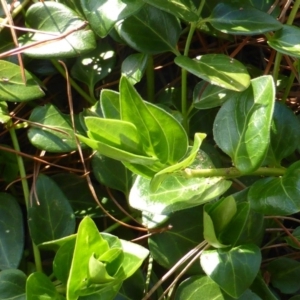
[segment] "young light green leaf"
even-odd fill
[[[272,48],[281,53],[295,57],[300,58],[300,45],[298,41],[298,38],[300,34],[300,28],[292,25],[283,25],[282,29],[279,30],[275,32],[273,36],[268,37],[268,43]]]
[[[199,56],[195,59],[191,59],[185,56],[180,56],[176,57],[174,61],[177,65],[198,77],[202,78],[202,79],[207,81],[211,84],[219,86],[230,90],[237,91],[242,91],[249,87],[250,81],[250,77],[246,68],[243,64],[236,60],[225,55],[221,54],[207,54],[205,55]]]
[[[164,169],[155,174],[151,181],[150,186],[150,188],[151,192],[155,192],[158,188],[162,181],[173,173],[177,171],[181,170],[189,166],[194,160],[195,159],[199,149],[203,140],[206,136],[205,134],[197,133],[195,135],[193,148],[191,146],[185,158],[176,164],[172,165],[171,166]]]
[[[26,284],[26,276],[21,270],[15,269],[10,269],[6,270],[2,270],[0,273],[0,300],[11,300],[9,299],[18,300],[25,300],[29,298],[26,298],[25,290]]]
[[[235,248],[227,249],[208,250],[204,251],[200,258],[201,265],[205,273],[223,289],[228,294],[234,298],[238,298],[247,290],[254,280],[259,270],[261,262],[261,253],[259,247],[251,244],[245,244]]]
[[[29,119],[32,122],[40,124],[38,125],[32,124],[28,131],[28,137],[30,141],[33,145],[39,149],[44,150],[48,152],[69,152],[77,149],[77,146],[72,125],[70,116],[62,113],[54,106],[50,104],[46,104],[45,106],[37,106],[32,112]],[[84,131],[80,123],[78,115],[74,115],[75,122],[76,131],[84,135]]]
[[[94,0],[90,1],[80,0],[81,5],[84,13],[91,27],[96,34],[103,38],[108,34],[115,24],[119,20],[125,19],[134,14],[144,5],[143,1],[137,0],[125,1],[127,0]]]
[[[22,257],[24,246],[24,236],[23,219],[23,215],[20,207],[17,201],[11,194],[5,193],[0,193],[0,218],[1,222],[0,231],[0,270],[12,269],[16,269],[19,265],[20,261]]]
[[[163,215],[176,211],[199,205],[207,202],[221,195],[230,187],[231,183],[219,177],[203,178],[185,178],[179,173],[172,176],[168,176],[161,184],[157,191],[153,194],[150,190],[150,181],[149,179],[138,176],[130,192],[129,199],[130,205],[135,208],[140,210]],[[190,167],[191,168],[209,168],[213,166],[208,156],[204,152],[200,152]]]
[[[282,177],[274,178],[269,177],[261,179],[255,182],[250,188],[248,195],[248,199],[250,203],[252,209],[266,215],[290,215],[296,213],[300,211],[300,200],[298,196],[298,192],[300,188],[300,176],[299,172],[300,168],[300,162],[298,161],[290,166]]]
[[[148,61],[148,57],[150,57],[146,54],[140,53],[134,53],[136,54],[132,54],[125,59],[122,63],[121,70],[122,75],[126,76],[131,84],[133,85],[140,81],[142,78],[146,69]]]
[[[213,131],[215,140],[217,144],[224,152],[230,156],[235,166],[243,173],[250,173],[259,167],[263,161],[267,153],[270,137],[270,129],[273,112],[275,93],[275,87],[271,76],[263,76],[251,80],[251,86],[246,90],[238,94],[233,98],[224,103],[215,118]]]
[[[116,28],[122,39],[123,39],[133,48],[140,52],[148,54],[155,54],[170,51],[178,54],[176,47],[181,31],[181,27],[178,19],[172,15],[147,4],[145,4],[136,14],[119,22],[116,26]]]
[[[5,101],[1,101],[0,104],[0,123],[4,124],[8,122],[11,118],[11,116],[9,114],[8,106],[6,102]],[[2,62],[3,61],[0,61],[0,66]]]
[[[54,285],[48,277],[43,273],[39,272],[35,272],[30,275],[27,280],[26,285],[26,299],[44,299],[59,300],[63,300],[65,299],[62,295],[57,292]]]
[[[45,2],[37,2],[29,7],[26,13],[26,24],[32,29],[40,31],[33,34],[31,33],[21,36],[20,41],[23,45],[29,45],[35,42],[43,42],[37,46],[39,47],[31,47],[23,51],[28,55],[34,57],[48,58],[76,56],[96,48],[95,37],[92,31],[84,29],[86,23],[73,11],[62,3],[47,1]],[[66,33],[66,35],[68,36],[51,41],[49,39]]]
[[[162,1],[158,0],[145,0],[143,1],[147,3],[176,16],[177,17],[184,20],[186,22],[194,22],[198,21],[199,17],[194,2],[191,0],[166,0]]]
[[[27,101],[43,97],[44,93],[40,87],[29,72],[25,70],[26,84],[24,84],[23,79],[21,73],[20,66],[10,62],[2,60],[0,60],[0,101],[21,102]],[[0,112],[1,112],[1,123],[6,123],[11,117],[2,114],[2,113],[6,111],[4,102],[1,102]]]
[[[45,242],[61,238],[74,233],[75,227],[75,219],[73,211],[67,199],[58,186],[50,177],[40,174],[37,178],[35,187],[35,191],[32,203],[28,208],[28,221],[31,237],[36,245]]]
[[[243,7],[242,4],[237,5],[225,3],[219,3],[213,10],[211,15],[207,21],[210,22],[213,27],[225,33],[240,35],[253,35],[278,30],[282,27],[282,24],[269,14],[261,11],[251,6],[247,6]]]

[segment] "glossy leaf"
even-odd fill
[[[194,59],[189,58],[185,56],[179,56],[174,59],[175,63],[180,67],[210,83],[230,90],[237,91],[242,91],[249,87],[250,81],[250,77],[245,66],[240,62],[225,55],[221,54],[207,54],[205,55],[199,56]]]
[[[93,31],[101,37],[105,37],[110,31],[113,27],[117,21],[127,18],[138,11],[143,5],[143,1],[139,0],[133,0],[129,1],[123,0],[94,0],[90,1],[80,0],[81,5],[84,13]]]
[[[73,211],[67,199],[62,192],[57,184],[47,176],[40,174],[36,180],[35,193],[31,203],[33,204],[28,207],[28,223],[31,236],[35,244],[39,244],[45,242],[61,238],[74,233],[75,227],[75,219]]]
[[[120,94],[117,92],[111,90],[103,89],[101,92],[100,96],[100,100],[101,108],[104,117],[110,119],[121,119],[120,114]]]
[[[11,116],[9,114],[8,106],[6,102],[2,101],[0,103],[0,123],[4,124],[8,122],[11,118]],[[1,60],[0,63],[1,65]]]
[[[279,30],[282,26],[282,24],[269,14],[261,11],[253,7],[249,6],[242,7],[242,4],[236,5],[229,4],[225,3],[219,3],[214,9],[211,15],[208,20],[214,28],[223,32],[232,34],[241,35],[252,35],[259,34],[271,31]]]
[[[195,108],[200,109],[208,109],[220,106],[226,101],[235,95],[236,92],[216,85],[213,85],[207,82],[203,81],[200,81],[195,87],[193,93],[193,103]]]
[[[110,188],[118,190],[122,192],[126,195],[128,195],[133,181],[132,174],[122,163],[113,159],[103,156],[96,152],[92,159],[92,163],[93,173],[97,180],[106,186]]]
[[[261,179],[254,183],[251,187],[248,194],[248,198],[250,202],[251,208],[257,211],[266,215],[288,215],[296,213],[300,211],[300,200],[298,194],[300,183],[300,162],[298,161],[290,166],[282,177],[274,178],[269,177]]]
[[[268,43],[272,48],[281,53],[295,57],[300,58],[300,45],[298,41],[298,38],[300,34],[300,28],[295,26],[289,25],[283,25],[283,27],[279,30],[275,32],[272,36],[268,37]]]
[[[122,75],[126,76],[131,84],[133,85],[140,81],[142,78],[146,69],[148,61],[148,55],[141,53],[136,53],[130,55],[125,59],[124,60],[121,67],[121,71]]]
[[[218,237],[222,231],[235,215],[237,210],[235,200],[231,195],[227,197],[222,199],[217,202],[213,203],[209,203],[204,206],[204,237],[207,242],[211,245],[216,248],[223,248],[227,246],[220,242]]]
[[[144,0],[144,2],[146,2],[158,8],[176,16],[177,17],[182,19],[186,22],[193,22],[198,21],[199,17],[198,16],[197,10],[193,1],[191,0],[167,0],[163,1],[157,0]]]
[[[177,53],[176,45],[178,41],[181,31],[179,20],[174,16],[147,4],[145,4],[136,14],[119,22],[116,26],[117,30],[121,37],[123,39],[127,42],[129,46],[140,52],[148,54],[155,54],[169,51]]]
[[[0,231],[0,270],[12,269],[16,269],[19,265],[20,261],[22,257],[24,246],[24,236],[23,219],[23,215],[20,207],[17,201],[11,194],[5,193],[0,193],[0,218],[1,222]]]
[[[298,279],[300,275],[300,264],[299,262],[289,258],[281,257],[270,262],[267,269],[270,274],[271,282],[274,287],[278,289],[285,294],[292,294],[297,292],[300,288],[299,280]]]
[[[78,80],[86,84],[92,92],[96,83],[107,76],[112,70],[115,64],[115,51],[106,41],[102,41],[97,44],[97,48],[91,51],[86,54],[83,54],[79,57],[77,59],[71,70],[71,75]]]
[[[26,285],[26,298],[29,299],[35,300],[42,299],[61,300],[65,299],[62,295],[57,292],[54,285],[47,276],[43,273],[39,272],[35,272],[30,275],[27,280]]]
[[[199,275],[190,277],[182,282],[181,283],[178,288],[175,295],[175,300],[194,300],[203,299],[226,300],[231,300],[235,299],[226,294],[214,281],[207,276]],[[242,300],[260,300],[262,299],[248,289],[237,299]]]
[[[77,145],[75,139],[70,116],[62,113],[54,106],[50,104],[46,104],[45,106],[37,106],[32,112],[29,119],[32,122],[36,123],[38,125],[32,124],[28,131],[28,137],[30,141],[36,148],[50,152],[69,152],[77,149]],[[75,115],[75,126],[78,131],[83,134],[83,130],[80,124],[78,116]]]
[[[270,128],[272,119],[275,94],[275,87],[271,76],[263,76],[252,80],[251,85],[248,89],[240,93],[233,98],[227,101],[220,109],[215,119],[213,131],[215,140],[217,144],[224,152],[230,156],[235,166],[243,173],[250,173],[259,167],[263,161],[267,153],[270,137]]]
[[[50,1],[45,2],[39,2],[34,4],[29,7],[26,13],[26,23],[28,27],[41,31],[33,34],[29,33],[21,37],[21,44],[30,46],[29,45],[35,42],[42,42],[37,46],[31,47],[23,51],[29,56],[45,58],[66,57],[75,56],[91,50],[96,47],[95,38],[92,31],[84,29],[86,25],[84,20],[83,20],[72,10],[63,4]],[[64,34],[64,35],[68,35],[46,43],[45,42],[54,37],[58,37]]]
[[[257,246],[250,244],[228,249],[208,250],[204,251],[200,258],[201,265],[205,273],[223,289],[229,295],[234,298],[240,297],[249,287],[254,280],[259,270],[261,261],[261,255],[260,250]]]
[[[165,268],[168,269],[172,267],[187,253],[203,241],[203,205],[185,210],[176,212],[170,215],[169,219],[162,225],[162,228],[166,228],[169,224],[173,227],[159,234],[152,235],[148,240],[150,252],[154,260],[159,264]],[[193,273],[200,271],[199,261],[187,271]]]
[[[158,189],[155,193],[151,193],[150,189],[150,180],[142,177],[138,176],[130,192],[129,198],[129,202],[131,206],[142,211],[147,211],[156,214],[164,215],[176,211],[203,204],[221,195],[230,187],[231,183],[219,177],[203,178],[192,178],[188,179],[179,174],[175,173],[173,176],[169,176],[163,181]],[[204,152],[200,152],[190,168],[209,168],[213,166],[208,156]]]
[[[0,101],[23,102],[43,97],[44,93],[40,87],[32,76],[29,72],[25,70],[26,83],[25,85],[22,78],[20,66],[17,65],[8,61],[0,60]],[[6,123],[9,119],[9,117],[1,114],[1,123]],[[4,103],[2,102],[1,105],[1,111],[5,110]]]
[[[273,291],[273,290],[270,289],[268,285],[269,283],[270,282],[266,283],[260,271],[255,279],[252,285],[251,286],[251,290],[257,294],[261,299],[276,300],[278,300]]]
[[[280,166],[281,160],[286,157],[292,154],[296,149],[299,144],[300,136],[300,123],[299,121],[291,109],[289,109],[286,105],[276,101],[275,106],[272,123],[271,124],[271,141],[267,159],[268,164],[278,166]]]
[[[0,300],[6,300],[10,299],[19,300],[26,300],[25,290],[26,282],[26,276],[21,270],[15,269],[8,269],[10,270],[5,270],[0,272]]]

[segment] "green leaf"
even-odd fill
[[[206,136],[205,134],[197,133],[195,135],[193,147],[188,147],[190,148],[185,158],[176,164],[172,165],[171,166],[164,169],[155,174],[151,181],[150,186],[151,192],[155,192],[158,188],[162,181],[166,179],[168,176],[172,176],[172,173],[183,169],[189,166],[194,160],[195,159],[199,149],[203,140]]]
[[[8,106],[6,102],[2,101],[0,101],[0,123],[4,124],[8,122],[11,118],[11,116],[9,114]],[[3,61],[0,61],[0,65],[2,62]]]
[[[0,101],[22,102],[32,100],[43,97],[44,93],[33,77],[29,72],[25,70],[26,84],[24,84],[21,72],[20,66],[10,62],[2,60],[0,60]],[[7,114],[6,116],[7,110],[5,107],[5,103],[1,102],[1,123],[6,123],[10,118]],[[3,116],[2,112],[3,110],[5,114]]]
[[[216,248],[223,248],[229,245],[222,244],[219,240],[219,236],[222,231],[235,215],[237,211],[235,199],[231,196],[222,199],[217,202],[213,203],[209,203],[204,206],[204,237],[207,242],[211,245]]]
[[[225,250],[221,249],[215,250],[208,250],[204,251],[200,258],[201,265],[205,273],[223,289],[229,295],[234,298],[238,298],[244,293],[254,280],[259,270],[261,261],[261,254],[260,249],[256,246],[251,244],[241,245],[241,246]]]
[[[185,56],[179,56],[174,59],[175,63],[180,67],[210,83],[230,90],[237,91],[242,91],[249,87],[250,81],[250,77],[246,68],[243,64],[236,60],[225,55],[221,54],[207,54],[205,55],[199,56],[194,59],[189,58]]]
[[[300,272],[300,263],[293,259],[282,257],[269,262],[267,269],[270,274],[271,282],[274,287],[278,289],[285,294],[292,294],[297,292],[300,288],[299,280]]]
[[[199,19],[197,10],[193,1],[189,0],[166,0],[162,1],[158,0],[145,0],[143,1],[158,8],[176,16],[177,17],[182,19],[186,22],[194,22],[199,20],[197,19]]]
[[[155,54],[169,51],[177,53],[176,45],[181,33],[181,27],[178,19],[172,15],[149,5],[145,4],[136,14],[119,22],[116,26],[116,28],[119,34],[131,47],[140,52],[148,54]]]
[[[148,61],[148,55],[141,53],[136,53],[130,55],[124,59],[122,63],[121,70],[122,75],[126,76],[131,84],[133,85],[140,81],[142,78],[146,69]]]
[[[26,284],[26,276],[22,271],[15,269],[8,269],[10,270],[5,270],[0,272],[0,300],[11,300],[9,299],[18,300],[26,300],[25,290]]]
[[[252,209],[263,214],[268,215],[290,215],[296,213],[300,211],[300,200],[298,196],[299,191],[300,187],[300,162],[298,161],[290,166],[282,177],[274,178],[269,177],[261,179],[255,182],[250,188],[248,195],[248,199],[250,203]]]
[[[75,12],[66,6],[60,3],[49,1],[44,2],[39,2],[34,4],[29,7],[26,13],[26,23],[29,28],[41,31],[34,34],[30,33],[23,35],[20,40],[22,44],[28,46],[35,42],[42,42],[37,46],[31,47],[23,51],[28,55],[34,57],[46,58],[67,57],[80,55],[93,49],[96,47],[95,38],[92,31],[84,29],[86,25],[85,21],[80,18]],[[67,34],[67,37],[59,38],[62,34]],[[56,37],[58,39],[52,41],[48,39]]]
[[[110,119],[121,119],[120,112],[120,94],[117,92],[111,90],[103,89],[101,92],[100,96],[100,100],[101,108],[104,117]]]
[[[93,91],[95,84],[108,75],[112,70],[115,64],[115,51],[107,41],[102,41],[97,44],[97,48],[85,54],[80,55],[77,59],[71,70],[71,75],[78,80],[84,83],[88,86],[90,91]]]
[[[177,288],[175,296],[175,300],[195,300],[203,299],[226,300],[231,300],[235,299],[224,293],[220,287],[212,280],[207,276],[199,275],[190,277],[182,282]],[[259,297],[248,289],[237,299],[241,300],[262,300]]]
[[[293,238],[289,236],[285,237],[286,242],[292,247],[296,249],[300,249],[300,226],[296,227],[293,231],[292,236],[295,238]],[[295,241],[295,240],[299,242],[297,244]]]
[[[203,178],[185,178],[179,173],[172,176],[168,176],[162,183],[156,192],[152,193],[150,190],[150,180],[142,177],[138,176],[130,192],[129,198],[129,202],[131,206],[137,209],[150,212],[154,214],[168,214],[172,212],[203,204],[221,195],[230,187],[231,183],[219,177]],[[193,163],[190,168],[194,169],[209,168],[214,167],[208,157],[204,152],[200,152]]]
[[[127,18],[138,11],[143,5],[143,1],[137,0],[132,0],[128,1],[124,0],[92,0],[90,1],[80,0],[81,5],[84,13],[93,31],[101,37],[105,37],[110,31],[113,27],[117,21]]]
[[[28,208],[28,223],[31,236],[35,244],[39,244],[45,242],[61,238],[74,233],[75,227],[75,220],[73,211],[67,199],[58,186],[51,178],[41,174],[36,179],[35,191],[32,203]]]
[[[231,98],[235,95],[236,91],[229,90],[219,86],[210,84],[210,83],[204,81],[200,81],[195,87],[193,93],[193,103],[195,108],[200,109],[208,109],[220,106],[226,101]]]
[[[17,160],[17,157],[15,153],[10,152],[0,149],[0,177],[2,177],[5,182],[10,183],[16,179],[18,178],[19,172],[19,168]],[[5,148],[12,149],[12,148],[7,145],[4,145],[0,144],[0,146]]]
[[[271,76],[263,76],[251,80],[251,86],[245,91],[240,93],[233,98],[224,103],[215,118],[213,131],[215,140],[217,144],[224,152],[230,156],[235,166],[243,173],[250,173],[257,169],[262,163],[267,153],[270,137],[270,128],[272,119],[275,94],[275,87]]]
[[[16,199],[12,195],[5,193],[0,193],[0,259],[0,268],[1,270],[17,268],[19,264],[22,257],[24,246],[24,236],[23,219],[23,215],[20,207]]]
[[[55,287],[48,277],[43,273],[37,272],[35,272],[30,275],[27,280],[26,287],[26,299],[35,300],[47,299],[56,300],[61,300],[66,299],[56,291]]]
[[[188,139],[185,131],[179,122],[172,116],[161,108],[149,103],[145,103],[126,77],[122,77],[120,83],[120,103],[121,119],[134,124],[138,130],[145,152],[150,156],[156,156],[162,164],[169,164],[171,165],[178,162],[186,153],[188,145]]]
[[[261,297],[261,299],[275,300],[279,300],[278,299],[273,292],[269,287],[265,281],[265,280],[262,275],[260,271],[251,286],[251,290],[255,292],[257,295]]]
[[[168,269],[172,268],[184,255],[203,241],[203,205],[185,210],[172,213],[167,221],[162,225],[164,229],[170,224],[171,228],[158,234],[151,235],[148,241],[151,255],[156,262],[165,268]],[[197,263],[193,264],[187,273],[199,273],[200,270],[199,261]]]
[[[250,35],[261,34],[267,32],[278,30],[282,27],[282,24],[269,14],[261,11],[255,8],[250,6],[235,5],[224,3],[219,3],[213,10],[211,15],[207,21],[210,22],[213,27],[225,33],[240,35]]]
[[[274,33],[274,35],[268,37],[268,43],[270,47],[281,53],[295,57],[300,58],[300,45],[298,41],[298,38],[300,34],[300,28],[292,25],[283,25],[283,27],[279,30]]]
[[[126,195],[128,195],[133,182],[132,173],[120,162],[116,160],[103,156],[97,152],[93,157],[91,162],[94,175],[99,182],[108,187],[118,190],[122,192]]]
[[[297,148],[299,144],[300,136],[300,123],[299,121],[291,109],[286,106],[286,105],[276,101],[275,106],[273,117],[271,125],[271,141],[267,158],[268,165],[280,166],[281,160],[286,157],[293,153]]]

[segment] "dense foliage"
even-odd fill
[[[27,0],[21,2],[1,0],[0,63],[0,120],[1,124],[0,165],[1,186],[0,201],[0,299],[66,299],[71,300],[120,299],[172,299],[181,300],[204,299],[300,299],[300,231],[298,226],[300,206],[300,125],[298,115],[297,93],[299,84],[300,30],[297,21],[300,1],[242,0],[74,0],[44,1],[33,3]]]

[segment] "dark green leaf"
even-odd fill
[[[67,199],[55,182],[47,176],[40,174],[36,180],[35,193],[32,202],[28,209],[28,222],[31,236],[36,245],[45,242],[61,238],[74,233],[75,225],[75,219],[73,211]]]
[[[5,182],[10,183],[14,180],[17,179],[19,172],[19,168],[17,160],[17,156],[14,153],[6,151],[1,149],[0,152],[0,177],[2,177],[3,178]],[[3,147],[10,149],[12,149],[12,148],[6,145],[0,145]]]
[[[17,201],[12,195],[4,193],[0,193],[0,259],[0,269],[2,270],[16,268],[18,267],[23,253],[24,245],[24,240],[23,217],[22,212],[20,207]]]
[[[261,11],[253,7],[249,6],[236,5],[221,3],[219,3],[214,9],[211,15],[208,20],[212,25],[215,28],[223,32],[232,34],[241,35],[252,35],[259,34],[271,31],[279,30],[282,26],[282,24],[269,14]]]
[[[292,234],[294,238],[293,238],[289,236],[288,235],[285,239],[288,244],[292,247],[296,249],[300,249],[300,226],[299,226],[295,228]],[[298,243],[295,242],[298,241]]]
[[[300,34],[300,28],[295,26],[289,25],[283,25],[282,29],[279,30],[275,32],[273,36],[268,37],[268,43],[272,48],[281,53],[299,58],[300,58],[300,46],[298,40],[298,38]]]
[[[140,81],[142,78],[146,69],[148,61],[148,55],[141,53],[134,53],[136,54],[132,54],[125,59],[122,63],[122,67],[121,68],[122,75],[126,76],[131,84],[133,85]]]
[[[258,274],[250,288],[253,291],[263,299],[274,300],[278,300],[278,299],[270,289],[264,279],[261,273],[258,273]]]
[[[275,91],[273,80],[271,76],[264,76],[251,80],[251,86],[246,90],[238,94],[234,97],[223,104],[216,117],[213,130],[215,140],[217,144],[224,152],[230,156],[235,166],[243,173],[249,173],[257,169],[261,164],[266,156],[269,144],[270,134],[270,129],[274,105]]]
[[[40,87],[32,76],[29,72],[25,70],[26,83],[25,85],[22,78],[20,66],[4,60],[0,60],[0,101],[21,102],[35,99],[43,97],[44,93]],[[1,123],[7,122],[9,120],[9,116],[4,117],[1,113]],[[1,107],[3,111],[3,109],[5,104],[2,102]]]
[[[33,145],[39,149],[48,151],[49,152],[69,152],[77,149],[77,146],[71,121],[71,117],[62,113],[54,106],[50,104],[43,106],[38,106],[33,110],[29,119],[29,120],[40,125],[32,125],[28,131],[28,137],[30,141]],[[75,125],[77,132],[84,133],[84,132],[80,124],[79,119],[77,115],[75,115]]]
[[[219,86],[230,90],[237,91],[242,91],[249,87],[250,81],[250,77],[246,68],[243,64],[238,61],[227,56],[222,54],[206,54],[195,58],[197,59],[192,59],[185,56],[180,56],[176,57],[174,61],[178,66],[199,77],[207,81],[211,84]]]
[[[0,300],[26,300],[25,290],[26,282],[26,276],[22,271],[15,269],[8,269],[10,270],[5,270],[0,272]]]
[[[144,292],[144,281],[145,279],[141,270],[139,270],[136,272],[129,278],[124,281],[120,290],[117,296],[114,300],[139,300],[143,298]]]
[[[132,174],[122,163],[116,160],[103,156],[96,152],[92,159],[92,163],[93,173],[97,180],[106,186],[110,187],[110,188],[118,190],[122,192],[126,195],[128,195],[133,182]]]
[[[296,213],[300,211],[300,200],[298,196],[300,187],[300,162],[298,161],[290,166],[282,177],[276,178],[272,178],[270,177],[261,179],[257,181],[252,185],[248,194],[248,198],[250,202],[251,208],[257,211],[266,215],[288,215]]]
[[[47,299],[56,300],[63,300],[65,299],[62,295],[57,292],[54,285],[50,280],[44,273],[36,272],[30,275],[27,280],[26,287],[26,299],[35,300]]]
[[[267,270],[270,274],[271,282],[273,286],[279,289],[282,293],[287,294],[292,294],[300,290],[300,285],[299,280],[300,274],[300,263],[292,259],[283,257],[272,261],[268,266]]]
[[[85,30],[86,23],[76,13],[66,6],[57,2],[48,1],[44,2],[39,2],[34,4],[29,7],[26,13],[26,24],[32,29],[34,29],[41,31],[37,33],[29,33],[21,37],[21,43],[24,44],[29,45],[35,42],[42,42],[36,47],[31,47],[23,51],[29,56],[45,58],[64,57],[76,56],[94,49],[96,46],[94,34],[91,30]],[[52,41],[48,40],[52,38],[57,37],[63,34],[68,35],[63,38],[58,38]]]
[[[151,193],[150,188],[150,180],[142,177],[138,176],[131,190],[129,197],[129,201],[131,206],[137,209],[150,212],[154,214],[168,214],[172,212],[203,204],[221,195],[230,187],[231,183],[219,177],[201,178],[186,178],[181,175],[176,173],[172,176],[168,176],[162,183],[155,193]],[[207,168],[211,168],[213,166],[209,158],[205,153],[200,151],[190,168],[192,169]]]
[[[170,215],[169,219],[164,223],[163,227],[172,226],[172,228],[159,234],[152,235],[148,240],[150,252],[155,261],[168,270],[170,268],[181,259],[184,255],[203,241],[203,206],[192,208],[182,211],[176,212]],[[189,271],[190,273],[199,273],[200,269],[199,262],[195,263]]]
[[[253,282],[259,270],[261,261],[261,254],[260,250],[257,246],[250,244],[246,244],[230,249],[207,250],[203,252],[200,259],[201,265],[206,274],[222,288],[227,293],[234,298],[237,298],[241,296]]]
[[[144,2],[146,2],[158,8],[176,16],[177,17],[182,19],[186,22],[194,22],[198,20],[199,19],[197,10],[193,1],[189,0],[166,0],[162,1],[158,0],[144,0]]]
[[[123,0],[92,0],[88,1],[84,0],[80,0],[81,5],[85,15],[93,31],[101,37],[105,37],[110,31],[113,27],[117,21],[128,18],[130,16],[135,13],[143,6],[144,2],[140,0],[129,0],[131,1]]]
[[[145,4],[140,11],[136,14],[120,22],[116,25],[119,34],[131,47],[143,53],[154,54],[170,51],[178,53],[176,47],[181,31],[179,20],[176,17],[149,5]]]
[[[91,51],[86,54],[81,55],[76,61],[71,70],[71,73],[73,77],[84,83],[88,86],[90,91],[93,91],[95,84],[108,75],[112,70],[115,64],[115,53],[114,49],[110,45],[110,44],[104,41],[102,41],[97,44],[97,48]]]

